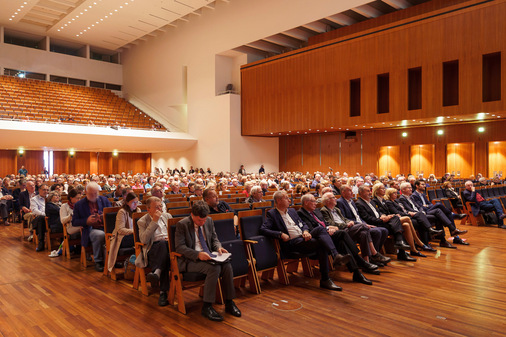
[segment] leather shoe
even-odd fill
[[[413,256],[423,257],[427,257],[427,256],[418,251],[410,251],[410,255]]]
[[[396,241],[394,245],[394,248],[404,250],[409,250],[410,248],[410,246],[404,242],[402,241]]]
[[[462,234],[464,234],[468,232],[467,230],[463,230],[455,229],[455,230],[451,232],[452,237],[453,236],[456,236]]]
[[[399,251],[399,253],[397,255],[397,259],[401,261],[408,261],[413,262],[417,261],[417,259],[410,256],[409,255],[407,252],[403,251]]]
[[[102,272],[104,271],[104,267],[103,263],[98,262],[96,263],[95,264],[95,270],[98,272]]]
[[[380,262],[384,264],[391,262],[391,258],[381,255],[383,254],[377,253],[376,255],[372,256],[371,257],[373,263],[378,265],[378,262]]]
[[[150,283],[152,287],[159,287],[159,279],[158,275],[152,272],[151,272],[146,275],[146,281]]]
[[[162,291],[164,292],[161,292],[159,297],[158,304],[158,305],[164,307],[162,306],[166,306],[170,303],[168,301],[168,296],[166,291]]]
[[[367,279],[360,271],[355,271],[353,274],[353,282],[362,283],[362,284],[371,285],[373,284],[371,280]]]
[[[429,234],[432,235],[436,235],[441,234],[443,230],[438,230],[431,227],[428,230]]]
[[[368,262],[364,260],[363,259],[361,263],[360,262],[362,269],[363,267],[363,269],[374,270],[378,268],[378,265],[371,263]]]
[[[337,291],[342,291],[342,287],[335,285],[333,281],[330,279],[326,279],[328,280],[320,281],[320,288]]]
[[[449,243],[449,242],[445,240],[440,242],[439,246],[443,248],[450,248],[455,249],[458,248],[454,246]]]
[[[466,217],[467,215],[463,213],[460,214],[454,213],[453,216],[454,219],[460,220]]]
[[[380,275],[380,270],[378,269],[366,269],[362,268],[362,271],[366,273],[376,275]]]
[[[38,246],[36,248],[36,252],[40,252],[44,250],[45,249],[44,244],[43,242],[39,242]]]
[[[432,246],[428,245],[425,245],[425,243],[421,248],[423,249],[421,250],[432,252],[436,252],[436,248],[435,250]]]
[[[205,306],[207,307],[203,307],[202,310],[201,314],[205,317],[212,321],[222,321],[225,319],[211,306]]]
[[[230,314],[236,317],[241,317],[241,312],[233,301],[227,301],[227,302],[225,306],[225,311]]]
[[[506,229],[506,225],[502,224],[504,225],[498,225],[498,228],[505,229]]]
[[[464,241],[459,237],[455,237],[453,240],[453,242],[454,244],[469,245],[469,243],[465,241]]]
[[[350,260],[351,257],[350,254],[343,255],[339,254],[337,254],[337,255],[333,257],[333,265],[334,267],[341,266],[347,264]]]

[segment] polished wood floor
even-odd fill
[[[373,286],[351,283],[351,273],[340,271],[332,272],[333,279],[344,288],[344,292],[331,292],[318,289],[318,279],[308,279],[297,273],[290,277],[291,286],[281,286],[276,281],[262,282],[262,294],[254,295],[244,289],[238,290],[236,302],[243,313],[242,319],[226,315],[223,323],[212,323],[200,315],[201,302],[196,291],[189,291],[186,295],[188,315],[181,314],[173,307],[157,307],[157,295],[145,297],[125,282],[115,282],[90,268],[85,271],[80,270],[78,259],[67,261],[61,257],[50,259],[47,252],[36,253],[33,244],[19,240],[19,224],[13,224],[9,227],[0,226],[0,335],[5,336],[171,336],[385,336],[506,336],[506,263],[506,231],[493,227],[467,227],[470,246],[459,246],[457,250],[444,249],[414,263],[395,262],[382,270],[382,275],[369,277],[375,282]],[[218,311],[224,311],[223,306],[216,305]]]

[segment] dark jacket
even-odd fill
[[[376,216],[372,210],[367,204],[365,201],[360,198],[358,198],[356,204],[358,211],[358,212],[360,216],[367,224],[377,226],[382,226],[383,224],[383,220]],[[381,211],[376,208],[377,211],[379,215],[381,215]],[[373,205],[375,208],[374,204]]]
[[[354,220],[350,220],[343,216],[342,212],[341,211],[336,205],[335,210],[343,220],[345,224],[337,224],[335,221],[331,211],[325,206],[323,206],[320,210],[326,223],[330,224],[328,225],[337,227],[341,230],[347,228],[347,224],[351,221],[353,221]]]
[[[320,226],[320,225],[307,210],[301,207],[297,212],[297,213],[301,219],[308,227],[310,231]],[[320,210],[319,209],[315,209],[314,213],[317,218],[321,221],[325,223],[326,226],[329,226],[329,224],[325,222],[324,218]]]
[[[74,211],[72,219],[72,225],[75,227],[83,227],[82,232],[81,242],[82,246],[87,247],[89,244],[89,234],[92,227],[87,224],[87,220],[91,213],[89,207],[87,198],[83,198],[77,202],[74,206]],[[109,201],[106,197],[100,196],[97,198],[98,210],[99,212],[103,212],[103,208],[108,207],[112,207]]]
[[[266,216],[265,220],[260,229],[260,234],[267,236],[280,239],[282,233],[289,235],[287,228],[278,210],[275,208],[266,212]],[[295,209],[289,208],[287,211],[292,220],[298,225],[302,232],[309,231],[309,227],[304,223],[297,213]],[[280,245],[282,249],[288,251],[287,249],[288,245],[287,242],[280,241]]]
[[[49,227],[51,230],[51,232],[57,233],[61,233],[63,230],[62,224],[60,218],[60,208],[58,205],[51,202],[47,202],[45,206],[45,213],[47,218],[48,216],[48,223]]]

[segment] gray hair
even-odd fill
[[[408,182],[404,182],[400,184],[400,189],[402,190],[408,187],[412,187],[410,183]]]
[[[86,186],[86,190],[87,192],[91,190],[99,191],[100,190],[100,186],[95,182],[91,181],[93,182],[89,182]]]
[[[279,200],[283,198],[283,197],[288,194],[284,191],[276,191],[273,195],[274,202],[277,204]]]
[[[323,200],[321,200],[324,205],[328,204],[328,203],[333,196],[334,198],[334,196],[333,192],[327,192],[323,194],[322,199]]]
[[[251,194],[259,192],[262,192],[262,188],[259,186],[253,186],[250,191],[250,195]]]
[[[312,194],[308,193],[306,194],[305,194],[301,197],[301,201],[302,205],[304,205],[308,202],[314,198],[314,196]]]

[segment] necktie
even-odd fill
[[[326,227],[324,222],[323,222],[317,218],[315,214],[312,212],[311,213],[312,216],[321,226]]]
[[[198,226],[198,234],[199,240],[201,244],[202,248],[205,253],[209,254],[210,257],[216,257],[216,255],[211,253],[204,238],[201,226]]]

